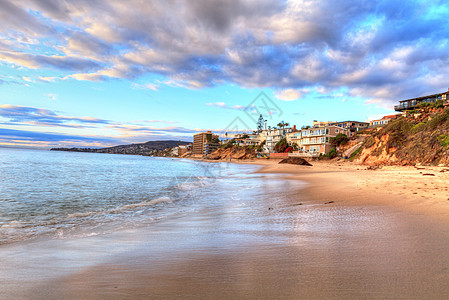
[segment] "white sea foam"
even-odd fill
[[[71,218],[85,218],[93,216],[97,216],[109,214],[115,214],[120,213],[125,211],[129,211],[144,207],[154,206],[163,203],[172,203],[174,200],[167,196],[163,196],[165,197],[160,197],[153,199],[149,201],[144,201],[137,203],[129,204],[110,209],[105,210],[101,211],[94,211],[70,214],[66,217]]]
[[[139,203],[124,205],[114,209],[107,211],[110,213],[119,212],[127,210],[131,210],[137,208],[143,207],[152,206],[162,203],[172,203],[173,201],[170,197],[166,196],[162,197],[161,197],[148,201],[144,201]]]
[[[8,223],[1,225],[0,224],[0,228],[4,229],[15,228],[22,228],[23,226],[23,224],[19,221],[16,220],[12,221]]]

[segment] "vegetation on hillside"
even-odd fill
[[[416,110],[409,112],[404,116],[392,121],[385,127],[373,132],[366,140],[360,149],[354,156],[357,161],[362,163],[377,164],[413,165],[419,163],[432,165],[449,164],[449,107],[443,110],[442,103],[437,103],[423,105]]]
[[[349,139],[346,134],[340,133],[337,136],[330,138],[330,141],[333,145],[338,146],[346,144],[349,140]]]

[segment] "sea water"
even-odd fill
[[[139,226],[145,226],[163,219],[189,214],[208,206],[215,207],[227,199],[235,199],[235,194],[251,188],[255,193],[268,186],[260,180],[261,175],[251,174],[259,167],[252,165],[238,165],[226,163],[208,163],[183,159],[89,153],[65,152],[39,150],[0,148],[0,244],[43,237],[62,238],[96,235]],[[278,182],[274,178],[268,181],[271,188]]]

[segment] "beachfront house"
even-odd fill
[[[296,127],[294,126],[293,128],[289,127],[283,128],[278,128],[263,130],[260,134],[261,141],[265,140],[265,144],[263,148],[263,152],[266,153],[270,153],[274,152],[274,148],[275,146],[281,139],[286,138],[286,135],[291,132],[295,129],[296,131]]]
[[[357,131],[365,129],[369,127],[370,123],[366,122],[354,121],[341,121],[343,122],[339,122],[329,123],[329,126],[336,126],[347,130],[347,136],[349,137],[354,135]]]
[[[387,115],[383,117],[380,119],[370,121],[370,127],[372,127],[383,126],[387,124],[392,120],[396,119],[401,114],[397,114],[393,115]]]
[[[442,101],[443,106],[444,105],[449,105],[449,87],[447,92],[446,92],[435,94],[408,99],[399,101],[399,105],[394,106],[395,111],[400,111],[400,112],[408,110],[412,110],[419,107],[420,104],[427,103],[434,103],[437,101]]]
[[[288,139],[290,140],[291,146],[295,141],[298,146],[298,151],[294,151],[291,156],[304,156],[315,157],[324,154],[328,153],[331,149],[335,147],[331,142],[331,138],[336,136],[341,133],[349,136],[349,130],[338,126],[332,125],[328,125],[328,126],[305,128],[295,133],[288,133]]]
[[[295,145],[296,143],[296,146],[299,146],[301,138],[301,130],[297,130],[295,125],[294,127],[293,125],[293,130],[290,132],[286,133],[286,137],[287,143],[291,146]]]
[[[260,135],[256,133],[251,133],[253,134],[247,134],[243,135],[238,138],[235,139],[239,146],[257,146],[261,143],[262,139]]]

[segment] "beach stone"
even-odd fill
[[[304,159],[303,158],[295,157],[288,157],[290,158],[283,159],[278,163],[281,164],[285,164],[283,163],[290,164],[301,165],[312,166],[311,164]]]

